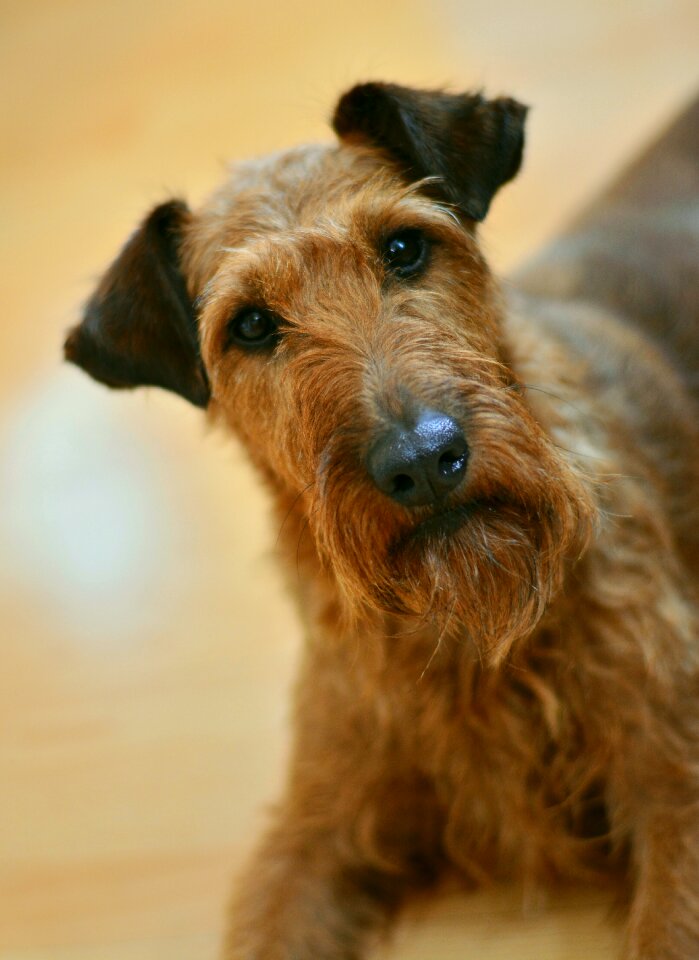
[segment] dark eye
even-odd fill
[[[427,262],[429,247],[427,239],[423,233],[416,229],[408,229],[397,232],[386,239],[382,244],[381,253],[385,268],[397,276],[403,278],[414,276],[423,270]]]
[[[259,308],[248,308],[241,311],[229,322],[226,341],[227,347],[234,344],[245,349],[261,349],[273,347],[279,337],[279,330],[280,318],[270,311]]]

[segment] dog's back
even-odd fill
[[[571,321],[566,311],[537,310],[552,323],[574,351],[589,358],[599,380],[592,389],[626,394],[637,441],[653,469],[663,478],[675,543],[692,580],[699,560],[699,95],[640,157],[553,242],[523,268],[515,278],[518,288],[538,299],[592,304],[603,312]],[[618,349],[614,352],[610,339],[615,328]]]
[[[662,348],[693,394],[699,400],[699,204],[699,95],[665,132],[572,224],[568,231],[520,272],[517,282],[528,292],[602,303],[643,328]]]

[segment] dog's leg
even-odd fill
[[[627,960],[693,960],[699,956],[699,818],[697,814],[698,803],[681,810],[669,808],[646,813],[636,831],[635,850],[637,881],[630,919]]]
[[[326,649],[309,665],[298,693],[295,745],[287,790],[275,824],[257,851],[238,885],[224,960],[352,960],[364,956],[373,934],[380,932],[408,889],[427,884],[436,872],[441,831],[437,805],[430,785],[414,772],[400,743],[403,732],[393,730],[380,695],[371,699],[366,684],[371,683],[350,654],[337,653],[340,664]]]
[[[632,895],[625,960],[695,960],[699,955],[699,773],[696,744],[699,719],[697,708],[697,681],[692,668],[683,679],[663,688],[648,683],[644,713],[635,709],[636,723],[630,722],[619,741],[620,750],[610,779],[610,812],[614,832],[630,839]]]
[[[293,814],[286,812],[258,850],[241,882],[233,910],[232,921],[224,952],[224,960],[354,960],[364,955],[364,948],[372,932],[381,929],[399,901],[403,885],[400,877],[370,866],[359,866],[343,853],[338,838],[324,833],[314,833],[310,826],[300,828]]]

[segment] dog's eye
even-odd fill
[[[407,229],[395,233],[388,237],[382,244],[381,253],[385,268],[395,275],[402,278],[414,276],[423,270],[426,264],[429,250],[429,244],[423,233],[416,229]]]
[[[226,341],[226,346],[235,345],[249,350],[269,348],[273,347],[279,338],[279,330],[280,318],[270,311],[259,308],[248,308],[235,315],[228,325]]]

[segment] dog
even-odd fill
[[[212,198],[194,213],[176,199],[152,210],[108,269],[64,345],[67,358],[110,387],[158,386],[178,393],[238,436],[270,493],[281,527],[281,548],[308,635],[295,702],[295,737],[284,798],[241,883],[224,951],[226,960],[357,960],[366,955],[405,897],[455,870],[469,883],[519,876],[532,883],[620,876],[628,895],[625,960],[697,960],[699,949],[699,100],[588,210],[504,288],[494,279],[479,246],[478,229],[494,196],[521,168],[526,108],[513,98],[421,90],[377,82],[358,85],[341,96],[332,119],[337,141],[239,164]]]

